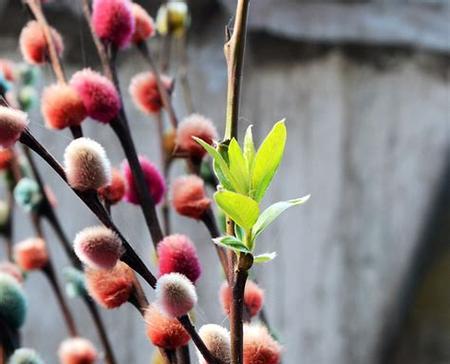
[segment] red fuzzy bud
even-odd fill
[[[155,35],[155,25],[153,19],[143,7],[136,3],[132,3],[132,10],[133,16],[135,20],[135,27],[134,32],[132,37],[132,41],[137,44],[142,42]]]
[[[169,273],[161,276],[158,280],[156,286],[156,293],[157,301],[160,307],[165,313],[171,317],[179,317],[185,315],[193,308],[197,301],[197,296],[195,288],[192,282],[185,276],[179,273]]]
[[[192,157],[197,158],[202,158],[206,153],[205,149],[194,140],[193,137],[201,139],[208,144],[212,144],[213,140],[217,139],[217,131],[211,120],[199,114],[192,114],[183,120],[178,126],[176,142],[178,150],[187,153]]]
[[[125,46],[129,43],[134,32],[134,18],[132,12],[131,0],[94,0],[92,6],[92,23],[94,31],[103,42],[111,44],[117,48],[121,48]]]
[[[28,22],[21,32],[19,40],[20,47],[24,60],[29,63],[38,65],[46,63],[48,58],[49,52],[47,43],[44,32],[40,24],[37,21],[33,20]],[[51,28],[51,33],[56,50],[59,56],[61,56],[63,49],[63,42],[61,36],[55,29]]]
[[[165,182],[163,177],[155,165],[146,158],[140,155],[139,160],[140,164],[148,188],[155,204],[157,204],[161,202],[166,189]],[[139,204],[138,194],[133,173],[127,160],[122,163],[123,168],[123,172],[127,185],[125,197],[126,201],[135,204]]]
[[[132,78],[129,89],[133,101],[140,110],[147,113],[156,113],[160,111],[163,106],[161,96],[158,89],[155,75],[151,72],[145,72],[136,75]],[[173,91],[173,83],[172,79],[165,75],[161,75],[161,80],[163,85],[169,94]]]
[[[260,325],[256,325],[244,325],[243,360],[244,364],[279,364],[281,361],[281,353],[282,349],[279,343],[276,342],[269,333],[266,327]]]
[[[112,270],[102,270],[86,269],[86,286],[89,293],[96,302],[104,307],[109,309],[116,308],[127,302],[131,295],[133,290],[133,283],[135,278],[133,270],[129,266],[124,263],[119,261]]]
[[[120,171],[115,168],[112,168],[111,179],[110,183],[106,186],[103,187],[98,190],[99,195],[107,202],[111,205],[116,204],[122,200],[125,194],[125,180]]]
[[[105,151],[101,145],[92,139],[83,137],[74,140],[68,145],[65,151],[64,158],[65,171],[69,185],[73,188],[82,191],[95,190],[108,184],[111,178],[111,167]]]
[[[201,268],[199,259],[197,255],[196,249],[193,243],[187,236],[179,234],[176,234],[165,237],[158,245],[158,251],[160,275],[162,275],[174,272],[180,273],[184,275],[194,283],[197,281],[201,274]]]
[[[28,115],[22,111],[3,106],[0,106],[0,146],[7,148],[13,145],[20,137],[22,133],[26,128],[29,122],[28,119]]]
[[[109,79],[90,69],[85,69],[75,73],[70,80],[70,85],[75,88],[82,100],[86,109],[88,116],[102,123],[108,123],[112,120],[117,117],[121,106],[120,98],[114,85]]]
[[[244,294],[244,303],[247,310],[248,314],[252,317],[256,316],[262,308],[264,300],[264,291],[259,288],[257,284],[250,280],[249,279],[246,283]],[[227,282],[224,282],[220,289],[220,299],[224,312],[229,316],[232,299],[232,291]]]
[[[220,360],[224,364],[231,364],[231,352],[230,335],[227,329],[221,326],[213,324],[208,324],[202,326],[199,331],[199,335],[202,339],[206,346],[213,356]],[[201,353],[197,350],[197,355],[199,359],[199,364],[209,364],[203,357]]]
[[[44,239],[38,238],[30,238],[14,245],[14,258],[16,262],[21,269],[25,271],[37,270],[42,268],[46,266],[49,258]]]
[[[3,75],[6,80],[10,81],[14,81],[15,77],[14,75],[14,71],[13,62],[10,61],[6,59],[0,59],[0,71]]]
[[[196,219],[200,219],[205,212],[211,205],[211,200],[205,195],[204,183],[202,179],[194,175],[183,176],[176,179],[172,185],[172,204],[175,210],[181,215]]]
[[[97,351],[92,343],[88,340],[80,337],[70,338],[63,341],[60,346],[58,352],[59,359],[61,364],[92,364],[96,362],[98,356]]]
[[[79,259],[85,264],[95,269],[112,269],[116,264],[123,252],[122,242],[117,234],[113,231],[103,226],[92,227],[86,228],[77,234],[74,241],[74,250]]]
[[[151,304],[146,311],[145,318],[147,329],[147,335],[153,344],[164,349],[175,349],[185,345],[190,341],[190,336],[176,318],[172,318],[167,316],[158,309],[155,304]]]
[[[12,149],[8,148],[1,148],[0,146],[0,170],[4,170],[9,168],[14,157],[14,153]]]

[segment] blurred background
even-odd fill
[[[240,121],[241,129],[252,123],[259,142],[277,120],[287,117],[288,141],[285,157],[265,203],[311,194],[310,202],[283,215],[263,236],[258,251],[278,251],[278,259],[255,270],[257,280],[265,290],[267,314],[285,349],[284,364],[450,364],[450,53],[450,5],[448,0],[333,1],[253,0],[251,6]],[[223,53],[224,27],[229,24],[236,2],[231,0],[191,0],[192,22],[188,37],[188,71],[195,110],[213,119],[222,134],[225,109],[226,69]],[[30,274],[25,285],[31,309],[23,331],[23,344],[41,352],[48,363],[56,362],[56,350],[66,332],[60,312],[41,273]],[[81,1],[56,0],[44,7],[49,23],[63,34],[65,45],[64,65],[68,75],[85,66],[100,67],[81,10]],[[210,322],[228,324],[217,299],[221,279],[214,250],[203,225],[174,215],[174,231],[187,234],[196,242],[205,270],[199,282],[200,303],[196,318],[198,325]],[[119,363],[148,363],[153,348],[146,339],[142,319],[131,306],[103,312]],[[119,54],[120,78],[138,151],[159,162],[156,122],[135,109],[126,90],[132,75],[148,69],[138,53],[130,49]],[[58,212],[71,239],[81,228],[97,223],[95,217],[64,187],[47,166],[39,162],[42,173],[58,198]],[[21,61],[17,38],[29,15],[19,0],[0,0],[0,57]],[[140,210],[124,203],[112,211],[114,219],[147,262],[151,262],[152,249]],[[45,129],[38,106],[32,112],[31,130],[60,161],[70,138],[68,132],[55,132]],[[85,133],[104,145],[113,164],[118,165],[124,159],[111,129],[89,120],[84,125]],[[77,299],[70,301],[83,335],[97,342],[96,334],[83,304]],[[15,237],[16,242],[33,234],[27,216],[17,210]],[[68,263],[50,228],[46,230],[51,251],[59,270]],[[180,117],[188,115],[179,83],[173,97]],[[173,47],[174,56],[169,73],[178,78],[183,72]],[[139,1],[155,16],[159,1]],[[53,80],[51,69],[41,68],[42,83]],[[183,163],[177,163],[173,175],[183,174]],[[0,258],[6,257],[2,246]]]

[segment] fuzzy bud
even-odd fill
[[[17,348],[9,359],[8,364],[44,364],[44,362],[40,356],[35,350],[27,348],[19,348],[18,350]]]
[[[116,264],[123,252],[122,242],[117,234],[110,229],[103,226],[87,227],[77,234],[74,241],[74,250],[79,259],[85,264],[94,269],[103,269],[105,270],[112,269]]]
[[[184,1],[180,0],[171,0],[165,4],[160,7],[158,11],[156,23],[158,32],[163,35],[167,35],[170,34],[178,37],[184,35],[190,23],[190,18],[188,9],[187,5]]]
[[[161,276],[158,280],[156,286],[156,296],[159,306],[168,316],[175,317],[179,317],[185,315],[194,307],[197,302],[197,296],[195,288],[192,282],[185,276],[179,273],[169,273]]]
[[[244,364],[279,364],[281,361],[281,353],[282,349],[279,343],[275,341],[269,333],[266,327],[259,324],[244,325],[243,361]]]
[[[119,261],[113,269],[109,271],[103,270],[95,270],[88,268],[86,271],[86,286],[89,294],[97,303],[104,307],[109,309],[116,308],[127,302],[131,295],[133,290],[133,283],[135,278],[133,270],[129,266],[124,263]]]
[[[144,72],[138,74],[132,78],[129,89],[131,97],[137,108],[143,112],[151,114],[159,112],[163,105],[161,96],[159,91],[154,73],[150,72]],[[171,78],[165,75],[160,76],[163,85],[169,94],[173,91],[173,82]]]
[[[193,243],[187,236],[179,234],[166,236],[159,244],[157,249],[159,258],[159,263],[160,275],[162,275],[174,272],[180,273],[184,275],[195,284],[201,274],[201,267],[199,259],[197,255],[196,249]]]
[[[49,259],[47,250],[46,245],[44,240],[40,238],[29,238],[18,243],[14,245],[14,258],[16,262],[21,269],[25,271],[29,271],[36,270],[44,268],[47,264]]]
[[[262,307],[264,302],[264,292],[257,284],[250,280],[247,280],[244,293],[244,303],[247,311],[251,318],[258,314]],[[232,291],[227,282],[225,281],[222,285],[220,289],[220,299],[224,312],[229,316],[232,299]]]
[[[82,137],[72,141],[65,150],[64,159],[65,170],[68,182],[71,187],[80,191],[95,190],[108,184],[111,178],[111,166],[105,151],[101,145],[92,139]]]
[[[3,273],[7,274],[14,278],[18,283],[22,283],[24,279],[22,272],[18,265],[15,264],[7,261],[3,261],[5,262],[0,262],[0,274]]]
[[[193,139],[194,136],[211,145],[218,135],[215,127],[211,120],[199,114],[192,114],[184,119],[179,125],[177,132],[176,144],[179,151],[189,154],[192,158],[202,158],[206,153],[205,149]]]
[[[165,182],[163,177],[155,165],[146,158],[140,155],[139,160],[146,183],[155,204],[157,204],[161,202],[166,189]],[[127,185],[125,197],[125,200],[133,204],[139,204],[138,194],[133,173],[128,162],[129,161],[124,161],[122,165],[123,172]]]
[[[229,364],[231,361],[231,350],[230,335],[227,329],[221,326],[213,324],[208,324],[202,326],[199,331],[199,335],[202,339],[206,346],[213,356],[220,360],[223,364]],[[197,351],[197,354],[200,364],[208,364],[199,351]]]
[[[15,278],[12,277],[8,274],[0,273],[0,315],[12,329],[19,329],[23,324],[25,320],[27,309],[27,301],[24,292],[22,288]]]
[[[14,153],[12,149],[10,148],[4,148],[0,147],[0,171],[8,169],[11,165],[11,163],[14,157]]]
[[[0,106],[0,146],[6,148],[12,146],[20,137],[22,133],[26,128],[29,122],[28,119],[28,115],[22,111],[3,106]]]
[[[41,205],[43,198],[40,188],[37,182],[33,179],[25,177],[18,182],[14,189],[14,197],[17,204],[23,208],[26,212],[37,211]]]
[[[127,0],[94,0],[92,6],[92,22],[93,28],[98,37],[105,43],[110,44],[118,48],[122,48],[128,44],[133,36],[135,24],[132,10],[131,1]]]
[[[138,44],[154,36],[155,34],[155,25],[153,19],[143,7],[136,3],[132,3],[132,11],[135,22],[135,27],[134,32],[132,38],[132,43]]]
[[[114,85],[110,80],[97,72],[88,68],[77,72],[73,75],[70,81],[70,85],[76,89],[84,104],[88,116],[102,123],[108,123],[112,120],[117,117],[121,106],[120,98]]]
[[[211,204],[211,200],[205,195],[204,183],[202,179],[194,175],[183,176],[176,179],[172,185],[172,204],[175,210],[181,215],[196,219],[200,219],[205,212],[207,211]]]
[[[55,84],[47,87],[43,90],[41,109],[47,127],[54,129],[63,129],[67,127],[76,126],[80,125],[87,116],[87,111],[80,96],[74,88],[68,85],[62,84]]]
[[[70,338],[63,341],[60,345],[58,352],[59,359],[61,364],[92,364],[96,362],[98,356],[97,351],[93,344],[88,340],[84,338],[77,337],[75,338]]]
[[[37,21],[33,20],[28,22],[21,32],[19,39],[19,43],[22,55],[25,61],[31,64],[40,65],[47,62],[49,51],[44,32],[40,24]],[[64,49],[62,37],[54,28],[50,28],[51,33],[56,50],[56,51],[60,57]]]
[[[14,69],[14,65],[12,61],[5,59],[0,59],[0,72],[7,81],[11,81],[11,82],[15,80]]]
[[[112,168],[111,179],[110,183],[106,186],[103,187],[98,190],[99,195],[108,203],[112,205],[116,204],[122,200],[125,194],[125,190],[126,188],[125,184],[125,180],[120,171],[116,168]]]
[[[147,336],[153,344],[161,348],[168,349],[175,349],[185,345],[190,341],[190,336],[176,318],[172,318],[166,315],[162,312],[159,309],[155,304],[150,304],[145,313],[145,320],[147,329]]]
[[[38,100],[38,94],[34,86],[25,86],[21,88],[20,89],[17,96],[17,101],[19,105],[21,110],[28,111],[30,110],[37,104]]]
[[[85,280],[85,276],[83,272],[75,268],[71,267],[65,267],[63,270],[63,275],[66,282],[66,292],[70,298],[83,297],[87,295],[86,285]]]

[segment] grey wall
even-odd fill
[[[264,234],[258,247],[259,252],[276,250],[279,255],[274,262],[256,269],[257,278],[266,291],[268,317],[280,334],[285,350],[285,364],[361,364],[380,363],[380,348],[396,317],[398,300],[441,176],[447,161],[450,139],[448,63],[442,62],[442,55],[371,46],[341,47],[314,42],[290,40],[257,31],[250,36],[245,71],[242,108],[240,120],[242,128],[252,123],[259,141],[276,120],[286,117],[289,134],[285,159],[265,204],[310,193],[313,197],[307,204],[289,212]],[[221,131],[223,123],[226,76],[222,50],[223,25],[228,19],[217,12],[202,32],[194,34],[190,55],[194,102],[198,111],[214,119]],[[24,343],[41,351],[49,363],[55,361],[54,352],[65,333],[58,310],[42,275],[31,274],[26,284],[30,302],[30,313],[23,333]],[[175,216],[175,231],[189,234],[196,243],[203,262],[204,272],[199,284],[200,303],[197,313],[197,324],[211,322],[228,324],[216,300],[220,281],[216,258],[203,225]],[[120,363],[147,363],[152,349],[146,340],[142,320],[132,308],[127,307],[103,313]],[[83,227],[96,223],[95,219],[66,189],[46,166],[41,165],[46,180],[57,193],[59,202],[58,213],[71,237]],[[135,207],[123,204],[113,211],[114,218],[147,262],[151,262],[151,245],[141,215]],[[140,152],[148,155],[156,162],[159,158],[155,122],[141,115],[127,99],[126,107]],[[33,118],[32,129],[43,143],[60,159],[70,138],[68,133],[57,134],[44,128],[37,110]],[[85,124],[85,133],[103,144],[114,164],[119,164],[123,157],[110,129],[88,120]],[[127,50],[121,57],[121,79],[125,89],[133,74],[146,69],[136,53]],[[84,335],[95,340],[95,333],[81,302],[72,301],[72,306]],[[18,58],[14,38],[2,38],[0,56]],[[66,265],[66,258],[49,232],[50,247],[59,267]],[[18,220],[17,239],[32,234],[24,216]],[[407,357],[402,363],[431,364],[431,356],[423,355],[418,359]],[[174,96],[180,116],[186,115],[180,88]],[[82,65],[71,64],[67,69],[69,74]],[[441,356],[435,364],[446,362],[450,357]],[[51,80],[51,71],[45,67],[44,76]],[[177,175],[183,168],[180,162],[175,170]]]

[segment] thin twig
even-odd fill
[[[180,38],[178,42],[179,60],[180,64],[179,65],[179,78],[180,78],[185,106],[188,114],[191,114],[195,112],[195,110],[189,78],[188,69],[188,64],[187,41],[187,35],[183,34]]]

